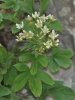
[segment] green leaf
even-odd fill
[[[9,99],[4,97],[0,97],[0,100],[9,100]]]
[[[1,75],[6,74],[7,70],[8,69],[2,68],[0,68],[0,73]]]
[[[7,53],[7,52],[5,48],[1,45],[0,48],[0,53],[1,55],[3,51],[3,56],[8,54]]]
[[[23,21],[25,25],[24,24],[23,30],[26,30],[28,33],[31,29],[31,31],[36,33],[35,28],[36,28],[34,24],[34,28],[32,24],[31,26],[30,23],[27,19],[24,19]],[[32,42],[31,41],[31,43],[32,43]]]
[[[44,13],[48,6],[50,2],[50,0],[40,0],[40,10],[39,11],[41,14]]]
[[[11,94],[11,98],[10,96],[11,100],[20,100],[17,96],[16,94],[12,93]]]
[[[29,53],[25,53],[23,54],[19,57],[19,61],[25,61],[29,60],[34,59],[35,55],[34,57],[34,54]]]
[[[18,18],[13,16],[12,14],[4,12],[1,12],[2,16],[3,14],[3,19],[5,19],[15,23],[20,23],[19,19]]]
[[[10,68],[11,65],[13,60],[14,54],[9,52],[7,55],[5,64],[6,64],[7,69]]]
[[[0,87],[0,97],[5,96],[10,94],[11,92],[8,88],[1,86]]]
[[[35,76],[31,76],[29,79],[29,87],[31,91],[34,95],[35,97],[39,97],[41,95],[42,89],[42,85],[41,81],[37,75],[33,75]]]
[[[61,50],[58,54],[58,55],[62,55],[63,57],[63,55],[69,58],[71,58],[74,54],[74,52],[72,50],[68,49],[63,49],[65,50]]]
[[[14,11],[18,11],[22,5],[23,3],[23,1],[17,0],[16,0],[15,5],[13,9]]]
[[[2,22],[1,24],[0,22],[0,29],[2,29],[11,23],[10,21],[4,19]]]
[[[25,2],[22,7],[21,10],[22,10],[28,13],[29,14],[30,14],[34,13],[34,7],[33,6],[34,0],[25,0]]]
[[[38,65],[37,63],[37,59],[33,59],[30,70],[31,74],[34,75],[37,73],[37,69]]]
[[[3,20],[3,16],[0,12],[0,24]]]
[[[44,67],[40,64],[39,60],[37,63],[38,69],[42,69]]]
[[[18,18],[26,12],[23,11],[19,8],[17,12],[16,14],[15,12],[15,16]]]
[[[11,53],[9,51],[6,59],[6,61],[9,61],[14,55],[14,53]]]
[[[48,57],[49,61],[49,66],[51,71],[53,72],[58,71],[58,65],[62,66],[62,67],[66,68],[70,66],[72,62],[71,61],[69,58],[71,58],[73,56],[73,52],[72,51],[68,49],[60,50],[59,47],[57,48],[52,48],[52,56]]]
[[[12,84],[14,80],[17,75],[17,71],[12,65],[7,71],[7,72],[4,76],[4,83],[7,85],[12,85]]]
[[[48,63],[48,61],[47,57],[43,55],[39,55],[37,58],[40,63],[43,67],[47,67]]]
[[[28,80],[29,76],[29,72],[24,72],[20,74],[15,78],[15,79],[12,86],[12,90],[15,92],[18,91],[24,87]]]
[[[70,59],[68,57],[64,56],[62,56],[58,55],[54,57],[54,59],[58,65],[59,65],[65,68],[70,67],[71,63],[72,63]]]
[[[10,20],[11,21],[15,23],[20,23],[19,19],[13,16],[12,16]]]
[[[6,9],[11,8],[14,6],[14,2],[13,1],[9,1],[9,2],[4,3],[3,2],[2,7]]]
[[[3,19],[10,20],[11,20],[12,16],[11,14],[5,12],[1,12],[3,16]]]
[[[39,99],[39,100],[43,100],[47,97],[48,93],[49,95],[51,94],[47,92],[49,91],[48,90],[52,89],[50,88],[54,88],[54,87],[63,85],[63,82],[61,81],[53,81],[56,83],[53,85],[43,84],[43,88],[42,93]],[[59,99],[58,98],[58,100],[59,100]]]
[[[48,89],[53,88],[54,88],[54,87],[63,85],[65,83],[63,81],[59,81],[55,80],[55,82],[54,80],[55,84],[51,86],[49,84],[50,88]]]
[[[25,50],[29,50],[33,48],[35,45],[32,41],[31,43],[28,43],[23,46],[21,50],[22,52],[25,48]]]
[[[0,0],[1,1],[5,2],[9,2],[10,0]],[[16,2],[16,0],[12,0],[14,2]]]
[[[52,47],[52,56],[56,55],[60,50],[60,48],[58,47]]]
[[[0,74],[0,83],[2,81],[3,77],[4,76]]]
[[[5,66],[7,69],[10,68],[11,64],[12,64],[13,58],[8,59],[5,63]]]
[[[30,98],[26,99],[24,100],[33,100]]]
[[[38,73],[39,78],[45,83],[49,85],[53,85],[54,83],[54,81],[51,76],[47,73],[41,70],[39,70]]]
[[[56,20],[51,22],[50,21],[49,28],[49,29],[62,32],[62,23],[61,25],[60,21]]]
[[[2,46],[0,46],[0,63],[3,64],[4,64],[5,61],[7,56],[7,52],[5,48]]]
[[[14,34],[20,31],[18,30],[20,29],[16,28],[16,25],[14,25],[11,30],[12,30],[12,34],[13,32]]]
[[[58,65],[55,61],[54,59],[49,59],[49,67],[50,71],[55,72],[59,70],[59,66]]]
[[[29,69],[28,66],[23,63],[18,63],[14,65],[17,70],[21,72],[26,71],[30,70]]]
[[[55,100],[70,100],[75,98],[75,93],[72,89],[62,85],[63,86],[59,86],[49,89],[49,93],[54,99]]]

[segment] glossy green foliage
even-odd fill
[[[50,2],[50,0],[40,0],[40,7],[39,11],[41,14],[44,13],[48,6]]]
[[[27,82],[29,78],[29,72],[27,71],[28,72],[23,72],[16,77],[14,81],[12,86],[12,90],[15,92],[18,91],[24,87]]]
[[[39,62],[43,67],[47,67],[48,63],[48,60],[46,56],[42,55],[38,55],[37,59]]]
[[[30,53],[25,53],[21,55],[19,59],[19,61],[23,61],[21,62],[25,61],[30,60],[34,58],[35,58],[34,54]]]
[[[11,93],[10,89],[7,88],[3,86],[0,86],[0,97],[8,95]]]
[[[52,54],[53,55],[49,56],[49,67],[52,72],[58,71],[59,70],[59,66],[64,67],[62,68],[67,68],[71,66],[71,62],[72,63],[70,58],[74,55],[73,51],[72,51],[69,49],[60,50],[59,47],[54,47],[56,48],[52,48]]]
[[[40,70],[38,71],[38,75],[43,82],[49,85],[53,85],[54,83],[54,81],[50,75],[44,71]]]
[[[64,100],[70,100],[75,98],[75,93],[71,88],[64,86],[60,85],[62,86],[53,87],[55,88],[49,89],[50,96],[51,95],[54,99],[55,100],[59,100],[57,99]]]
[[[35,97],[39,97],[41,95],[42,91],[42,84],[40,78],[36,75],[32,76],[31,76],[29,80],[29,87],[32,92],[35,96]]]
[[[0,12],[0,24],[3,20],[3,16]]]
[[[5,74],[6,74],[12,63],[13,58],[14,54],[12,53],[8,53],[4,47],[2,46],[0,46],[0,81],[2,81],[4,73]]]
[[[71,100],[72,99],[73,100],[75,97],[75,93],[71,88],[64,86],[62,81],[55,81],[55,84],[52,86],[45,84],[43,86],[43,91],[39,99],[40,100],[44,100],[46,97],[46,95],[50,95],[54,100]]]
[[[35,11],[33,6],[34,2],[34,0],[22,0],[24,1],[20,0],[10,0],[12,1],[8,0],[2,0],[3,2],[1,5],[2,8],[5,9],[10,9],[10,13],[1,11],[0,14],[0,22],[2,22],[0,25],[0,29],[4,28],[5,27],[11,23],[19,23],[20,22],[19,19],[20,16],[25,13],[31,14]],[[14,34],[14,28],[13,26],[12,31]],[[6,22],[9,21],[8,23]]]

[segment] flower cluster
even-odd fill
[[[15,36],[17,37],[16,41],[21,42],[19,41],[24,41],[22,40],[26,38],[27,40],[28,38],[31,39],[33,37],[34,33],[32,31],[26,32],[24,29],[23,32],[19,33],[19,36]]]
[[[29,40],[27,41],[29,42],[30,40],[30,44],[32,40],[33,41],[35,46],[35,48],[34,49],[41,53],[42,53],[47,49],[49,49],[54,46],[58,46],[59,44],[59,40],[57,39],[58,35],[54,30],[50,30],[48,26],[49,23],[50,25],[50,22],[57,20],[52,16],[54,15],[49,14],[51,15],[46,16],[44,15],[40,16],[40,13],[34,12],[36,13],[32,14],[32,16],[28,15],[28,17],[26,19],[28,23],[27,26],[28,24],[30,27],[30,24],[32,28],[30,29],[34,29],[34,31],[32,30],[27,31],[24,29],[24,25],[26,25],[26,22],[25,24],[22,20],[21,24],[16,24],[16,28],[20,29],[23,31],[17,36],[15,37],[17,37],[16,41],[23,41],[25,39]]]

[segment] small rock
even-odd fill
[[[59,12],[60,16],[67,16],[70,11],[70,7],[63,7],[61,11]]]
[[[75,0],[73,0],[73,4],[75,7]]]
[[[21,92],[22,94],[26,94],[27,93],[27,89],[23,89]]]

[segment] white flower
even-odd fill
[[[23,36],[23,35],[22,31],[20,34],[19,32],[19,36]]]
[[[55,46],[58,46],[59,44],[59,40],[57,40],[59,39],[55,40]]]
[[[43,53],[45,49],[46,48],[40,47],[39,50],[39,52]]]
[[[34,34],[32,31],[29,31],[28,38],[32,38]]]
[[[36,22],[35,24],[37,28],[41,28],[43,24],[41,20],[37,20],[37,24]]]
[[[24,29],[23,32],[23,38],[28,38],[28,34]]]
[[[49,33],[49,30],[46,25],[42,28],[40,29],[42,30],[44,34]]]
[[[23,21],[22,20],[21,24],[16,23],[16,28],[21,29],[22,29],[24,25]]]
[[[40,40],[41,39],[45,36],[43,32],[42,34],[42,30],[38,35],[37,33],[37,38],[38,36]]]
[[[53,40],[58,37],[58,33],[57,35],[53,29],[51,34],[49,34],[49,37],[53,39]]]
[[[46,16],[44,15],[43,15],[38,18],[44,22],[46,21]]]
[[[47,19],[51,19],[49,20],[55,21],[56,20],[53,15],[49,14],[47,17]]]
[[[23,40],[23,33],[22,32],[18,34],[20,35],[15,37],[17,37],[16,41],[20,42],[21,41]]]
[[[33,18],[38,18],[40,14],[39,15],[39,11],[38,13],[36,12],[33,14],[32,15]]]
[[[46,47],[48,50],[52,45],[52,43],[49,39],[48,41],[43,43]]]
[[[27,20],[31,21],[32,19],[33,18],[29,15],[28,14]]]
[[[23,40],[21,36],[15,36],[18,38],[14,40],[18,41],[16,42],[21,42]]]

